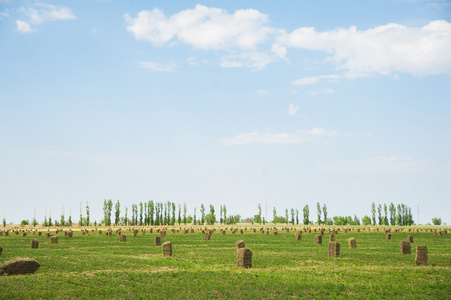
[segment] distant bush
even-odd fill
[[[441,218],[432,218],[432,221],[433,225],[441,225],[442,223],[442,222]]]
[[[22,220],[20,224],[22,227],[28,225],[29,225],[29,221],[27,220]]]

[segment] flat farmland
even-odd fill
[[[396,233],[392,228],[392,238],[387,240],[384,231],[350,229],[346,232],[339,230],[334,240],[341,243],[340,256],[335,258],[328,257],[328,242],[331,234],[326,227],[323,237],[323,244],[313,243],[318,232],[303,232],[301,240],[295,240],[295,231],[302,231],[303,227],[290,227],[289,231],[278,228],[278,235],[261,233],[258,226],[255,234],[250,226],[243,233],[230,231],[231,227],[227,228],[224,235],[219,232],[220,227],[209,227],[209,231],[215,228],[210,240],[205,240],[200,227],[195,227],[194,233],[172,232],[171,227],[167,228],[166,235],[160,242],[171,241],[173,257],[162,257],[162,246],[155,246],[156,226],[151,234],[148,227],[134,227],[139,230],[136,237],[126,228],[122,227],[122,233],[126,235],[126,242],[120,242],[119,236],[115,231],[120,227],[112,227],[112,237],[105,235],[106,228],[97,228],[102,234],[90,227],[84,236],[79,229],[73,228],[73,237],[66,237],[63,231],[58,233],[58,244],[50,244],[51,239],[37,233],[28,232],[27,236],[10,231],[8,236],[0,235],[0,246],[4,249],[0,259],[0,264],[16,257],[29,257],[39,261],[41,266],[35,274],[0,276],[0,299],[7,299],[180,299],[289,299],[296,298],[317,299],[332,298],[381,299],[399,298],[420,299],[449,299],[451,295],[451,234],[435,235],[430,231],[410,232],[405,229]],[[239,240],[244,240],[246,247],[253,251],[252,269],[237,268],[237,253],[235,243]],[[415,253],[418,245],[428,246],[428,261],[426,266],[416,266]],[[400,254],[400,242],[407,240],[409,234],[413,237],[412,254]],[[348,240],[351,236],[356,239],[357,246],[354,250],[348,247]],[[39,239],[39,249],[30,249],[31,238]],[[49,232],[55,236],[55,228]],[[140,229],[146,230],[144,235]]]

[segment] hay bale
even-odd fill
[[[401,254],[411,254],[411,246],[410,242],[406,241],[401,241],[400,246]]]
[[[417,246],[416,249],[416,254],[415,263],[418,265],[425,265],[427,264],[427,260],[428,254],[427,246]]]
[[[277,230],[273,230],[273,234],[276,235],[278,235],[278,231]]]
[[[349,238],[348,241],[349,248],[356,248],[356,239],[354,238]]]
[[[315,244],[322,244],[322,236],[320,235],[316,235],[315,238]]]
[[[211,235],[208,231],[205,235],[204,239],[206,240],[210,240],[211,236]]]
[[[160,237],[163,238],[165,237],[166,233],[166,231],[164,230],[162,230],[158,233],[160,233]]]
[[[99,235],[102,235],[102,230],[98,230]]]
[[[161,246],[161,237],[159,236],[155,236],[155,241],[154,239],[155,243],[155,246]]]
[[[51,236],[50,232],[48,232],[45,234],[45,238],[49,238]]]
[[[414,241],[413,236],[409,235],[407,237],[407,241],[411,243],[415,242]]]
[[[392,234],[391,233],[387,233],[386,235],[386,239],[389,240],[392,238]]]
[[[331,241],[328,244],[328,256],[331,257],[339,257],[340,255],[340,244],[339,242]]]
[[[240,234],[244,234],[244,233],[243,229],[240,229]]]
[[[51,244],[58,244],[58,237],[56,236],[51,236]]]
[[[30,248],[35,249],[37,249],[39,246],[39,240],[37,239],[32,239],[30,244]]]
[[[163,256],[172,256],[172,243],[170,241],[166,241],[168,242],[163,243],[162,248]]]
[[[22,236],[25,237],[27,236],[27,232],[23,232]]]
[[[245,242],[242,240],[240,240],[236,242],[235,245],[236,245],[236,249],[237,251],[242,248],[245,248]]]
[[[253,267],[252,266],[252,256],[253,254],[251,250],[249,249],[244,248],[240,248],[237,253],[237,263],[238,267],[249,268]]]
[[[126,235],[124,234],[120,234],[120,242],[126,242]]]
[[[68,232],[67,233],[67,237],[72,238],[73,237],[73,233],[74,232],[70,231]]]
[[[335,234],[331,234],[329,240],[331,242],[335,242]]]
[[[3,250],[3,249],[0,245],[0,257],[1,257]]]
[[[296,232],[295,235],[295,239],[296,241],[301,240],[302,236],[302,232],[300,231],[298,232]]]
[[[42,232],[40,230],[38,233],[38,236],[42,236]]]
[[[9,275],[26,274],[33,274],[40,267],[40,263],[37,261],[33,259],[29,258],[22,258],[18,257],[16,258],[8,261],[3,264],[0,268],[0,275],[5,274]]]

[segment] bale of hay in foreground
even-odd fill
[[[302,236],[302,231],[298,231],[300,232],[296,232],[295,235],[295,240],[301,240]]]
[[[58,237],[56,236],[52,236],[50,237],[51,239],[51,244],[58,244]]]
[[[414,241],[413,236],[412,235],[408,235],[407,237],[407,241],[411,243],[415,242]]]
[[[172,256],[172,243],[170,241],[166,241],[168,242],[163,243],[162,248],[163,256]]]
[[[120,234],[120,242],[126,242],[126,235],[124,234]]]
[[[392,238],[392,234],[391,233],[387,233],[386,235],[386,239],[389,240]]]
[[[401,241],[400,246],[401,254],[411,254],[411,246],[410,242],[406,241]]]
[[[339,257],[340,255],[340,242],[330,241],[328,245],[328,256],[331,257]]]
[[[354,238],[349,238],[348,241],[349,248],[356,248],[356,239]]]
[[[3,249],[0,245],[0,257],[1,257],[3,250]]]
[[[245,242],[242,240],[240,240],[236,242],[236,249],[237,251],[242,248],[245,248]]]
[[[6,262],[0,267],[0,275],[5,274],[9,275],[26,274],[31,274],[35,272],[40,266],[39,262],[33,259],[29,258],[22,258],[18,257],[18,258],[13,259]]]
[[[155,236],[155,246],[161,246],[161,237],[159,236]]]
[[[416,249],[416,254],[415,263],[418,265],[425,265],[427,264],[427,260],[428,254],[427,246],[417,246]]]
[[[237,263],[238,267],[249,268],[253,267],[252,266],[252,254],[253,254],[251,250],[246,248],[239,248],[238,252],[237,253]]]
[[[331,234],[330,237],[329,241],[332,242],[336,241],[335,240],[335,234]]]
[[[322,236],[320,235],[316,235],[315,238],[315,244],[322,244]]]
[[[39,246],[39,240],[37,239],[32,239],[30,244],[30,248],[35,249],[37,249]]]

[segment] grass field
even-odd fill
[[[302,241],[296,241],[294,231],[283,231],[279,228],[279,235],[255,233],[249,229],[242,234],[227,231],[224,236],[217,230],[207,242],[198,229],[193,233],[172,233],[169,229],[162,242],[171,241],[173,245],[173,257],[163,257],[161,247],[154,246],[154,238],[158,233],[150,234],[148,228],[144,236],[141,232],[135,237],[127,230],[122,231],[127,235],[127,242],[121,242],[113,227],[113,235],[109,237],[94,231],[84,235],[75,230],[72,238],[66,237],[63,232],[58,233],[59,244],[50,244],[50,239],[30,233],[25,237],[10,232],[10,236],[0,235],[0,246],[4,248],[0,263],[16,257],[30,257],[39,261],[42,267],[33,275],[0,276],[0,299],[86,299],[90,298],[113,299],[287,299],[295,298],[316,299],[330,298],[383,299],[397,298],[420,299],[451,299],[451,234],[434,235],[430,232],[392,232],[392,240],[386,240],[384,231],[358,231],[339,232],[336,236],[336,241],[341,242],[341,255],[337,258],[328,258],[327,250],[330,233],[325,232],[322,245],[313,244],[316,233],[303,232]],[[238,268],[235,242],[241,238],[253,252],[253,267],[249,269]],[[426,266],[418,266],[414,263],[416,245],[426,245],[428,249],[428,262]],[[408,234],[414,237],[411,256],[400,254],[400,240],[407,240]],[[358,248],[350,249],[346,241],[351,237],[356,238]],[[39,249],[30,249],[30,241],[33,237],[40,240]]]

